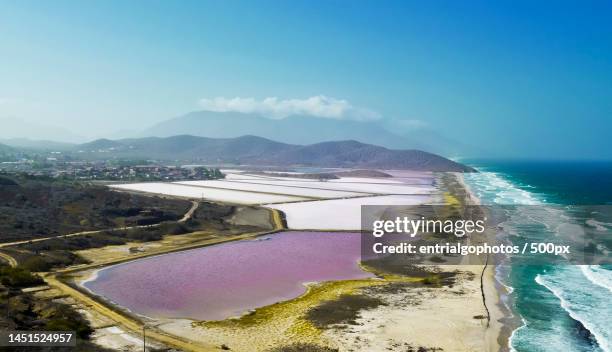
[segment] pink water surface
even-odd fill
[[[217,320],[239,315],[251,309],[296,297],[305,292],[304,283],[371,277],[357,266],[360,255],[360,233],[283,232],[255,240],[233,242],[133,261],[101,270],[96,279],[84,284],[88,289],[136,313],[151,317],[191,318],[201,320]]]

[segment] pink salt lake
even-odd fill
[[[307,291],[303,283],[364,278],[373,276],[359,269],[360,249],[360,233],[288,232],[282,232],[254,240],[233,242],[137,260],[113,266],[100,270],[96,278],[83,284],[91,291],[135,313],[151,317],[164,318],[190,318],[200,320],[219,320],[242,314],[249,310],[296,297]]]

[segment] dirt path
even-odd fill
[[[0,253],[0,258],[4,259],[11,267],[16,267],[18,263],[17,262],[13,257],[5,253],[1,252]]]
[[[0,243],[0,248],[8,247],[17,245],[22,244],[40,242],[56,238],[66,238],[101,233],[106,231],[127,230],[141,228],[159,227],[161,223],[156,224],[148,225],[143,225],[123,227],[112,228],[97,230],[84,231],[63,235],[48,237],[38,238],[26,240],[16,241],[12,242]],[[190,219],[195,211],[199,207],[199,202],[192,201],[192,206],[178,222],[183,223]]]
[[[181,223],[185,222],[191,218],[199,206],[200,203],[196,201],[192,201],[192,206],[184,216],[177,222]]]

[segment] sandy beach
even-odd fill
[[[482,300],[479,277],[483,268],[478,266],[452,266],[451,270],[459,270],[463,273],[457,284],[452,287],[436,288],[414,288],[393,294],[386,294],[386,299],[390,304],[377,309],[363,311],[357,323],[349,329],[332,329],[325,333],[332,341],[336,341],[340,350],[344,351],[366,349],[370,351],[386,351],[393,350],[402,351],[421,348],[427,351],[441,350],[446,351],[499,351],[496,329],[492,326],[487,327],[486,311]],[[496,311],[491,310],[491,321],[497,321]],[[493,282],[486,279],[485,288]],[[490,298],[494,298],[494,290],[486,290],[493,293]]]

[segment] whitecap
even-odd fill
[[[581,283],[580,276],[575,273],[581,273],[574,267],[567,267],[550,274],[538,274],[535,279],[536,283],[544,287],[548,290],[560,301],[560,305],[568,314],[573,319],[581,323],[592,335],[599,346],[602,350],[608,352],[612,351],[612,332],[608,328],[610,319],[612,318],[612,308],[608,303],[609,293],[604,291],[601,287],[594,287],[587,282]]]
[[[612,293],[612,271],[604,269],[599,266],[593,265],[580,265],[580,268],[585,277],[590,281],[596,285],[600,286],[607,289]]]

